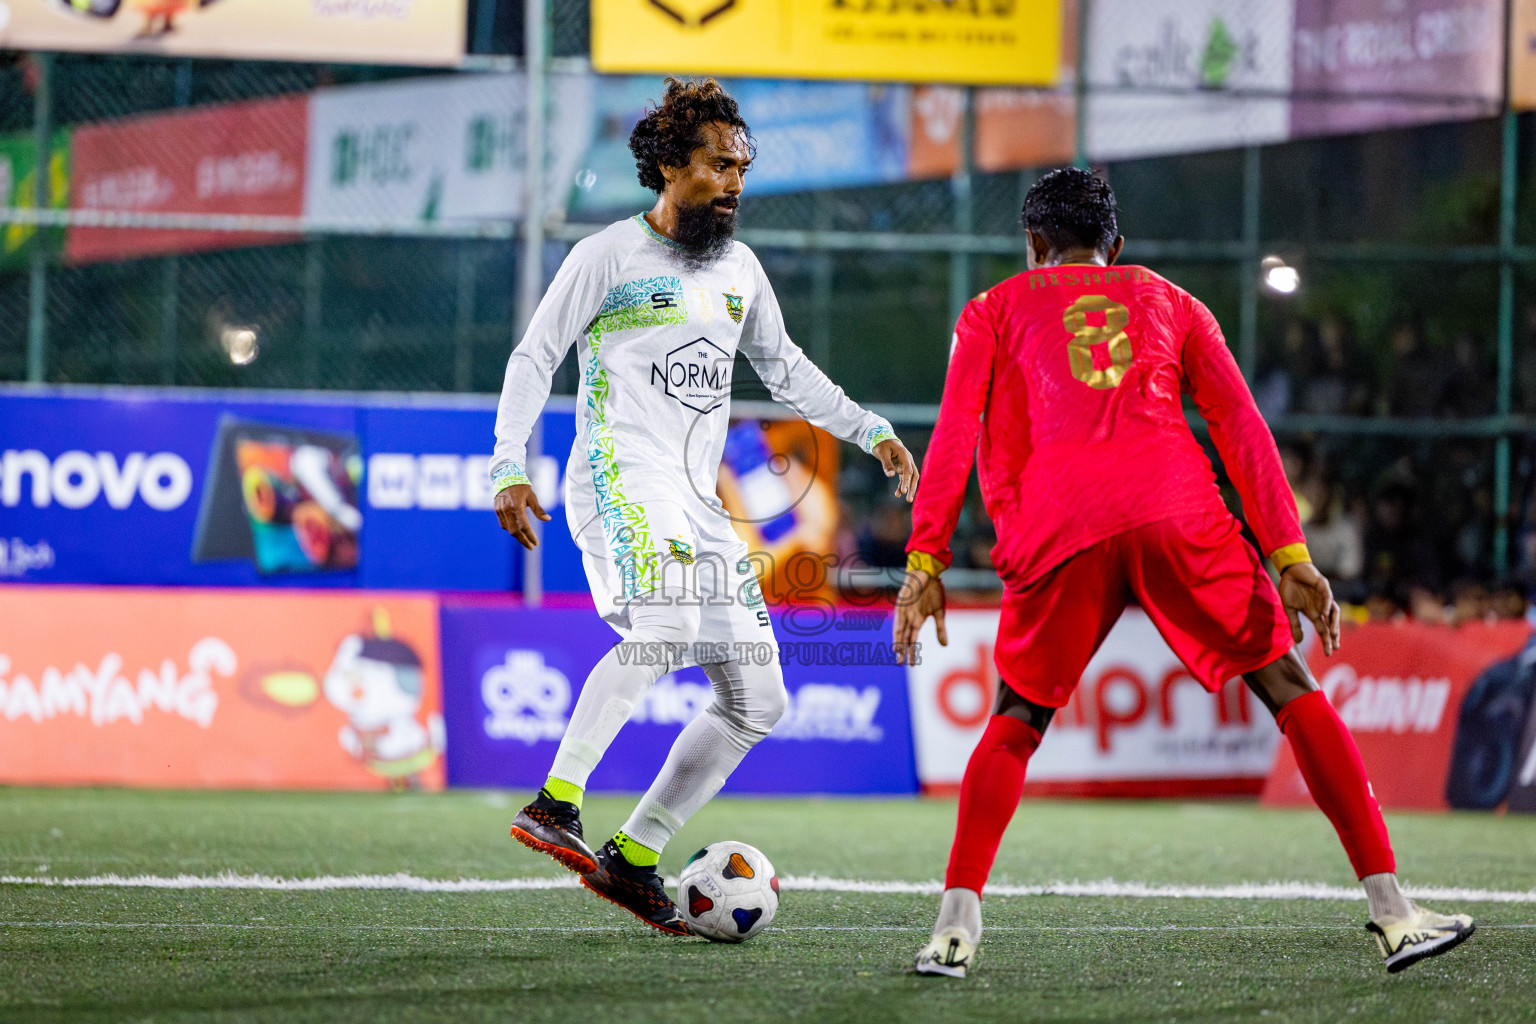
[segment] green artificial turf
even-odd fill
[[[0,884],[0,1021],[670,1021],[1390,1021],[1395,1022],[1536,1020],[1536,904],[1466,904],[1480,930],[1462,949],[1389,977],[1363,929],[1364,901],[993,897],[986,902],[987,933],[979,966],[964,983],[903,974],[933,920],[935,896],[786,891],[775,927],[740,947],[666,938],[578,889],[503,893],[181,890]],[[363,795],[0,789],[0,876],[74,878],[106,874],[313,876],[404,873],[430,879],[567,877],[559,868],[511,843],[505,827],[525,794]],[[1106,879],[1195,885],[1278,880],[1350,884],[1350,869],[1327,824],[1316,812],[1270,811],[1239,803],[1026,802],[1005,841],[994,879],[1016,883]],[[673,872],[698,845],[731,837],[763,848],[782,875],[920,881],[941,876],[955,810],[950,801],[716,800],[667,849],[661,867]],[[1485,815],[1393,815],[1389,820],[1406,884],[1527,890],[1536,885],[1536,819]],[[588,836],[604,837],[626,817],[631,799],[588,799]]]

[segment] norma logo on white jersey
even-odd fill
[[[730,392],[733,357],[709,339],[700,337],[667,353],[665,366],[652,362],[650,384],[661,386],[665,393],[687,408],[704,415],[719,407]]]

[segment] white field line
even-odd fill
[[[196,930],[275,931],[476,933],[616,933],[637,931],[637,926],[454,926],[273,924],[197,922],[0,921],[0,928]],[[1258,932],[1356,931],[1361,926],[1354,924],[1304,925],[1280,924],[1258,925],[1171,925],[1139,926],[1088,925],[986,926],[986,933],[1090,933]],[[856,926],[775,926],[764,930],[776,932],[859,932],[927,932],[927,926],[860,925]],[[1515,930],[1536,930],[1536,924],[1488,924],[1479,922],[1478,929]]]
[[[262,875],[240,875],[228,872],[212,876],[187,875],[165,876],[111,874],[74,878],[42,876],[0,876],[0,885],[77,888],[136,888],[182,890],[206,889],[296,891],[367,890],[454,893],[484,893],[577,888],[575,876],[501,879],[427,879],[407,874],[332,876],[286,878]],[[1058,882],[1041,885],[992,885],[986,890],[990,896],[1052,896],[1169,899],[1364,900],[1362,889],[1296,881],[1218,885],[1172,885],[1106,880]],[[785,876],[780,878],[781,888],[794,891],[877,894],[938,895],[943,883],[841,879],[816,876]],[[1518,891],[1446,887],[1408,886],[1407,895],[1419,899],[1448,902],[1536,904],[1536,890]]]

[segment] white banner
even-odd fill
[[[1088,667],[1072,701],[1056,715],[1028,769],[1028,782],[1073,783],[1264,779],[1272,764],[1280,735],[1270,715],[1238,680],[1216,695],[1208,694],[1188,673],[1141,610],[1131,608],[1122,617]],[[999,612],[956,610],[947,615],[949,646],[939,647],[931,621],[922,635],[922,662],[908,671],[918,775],[923,786],[953,786],[960,782],[967,761],[989,717],[999,681],[992,659]]]
[[[1090,159],[1101,161],[1283,141],[1289,136],[1290,100],[1273,94],[1288,92],[1292,79],[1292,35],[1295,22],[1295,0],[1100,0],[1092,4],[1087,48],[1088,78],[1091,90],[1086,120],[1086,145]]]
[[[525,205],[526,93],[523,75],[483,75],[443,76],[322,89],[313,94],[310,109],[309,153],[304,212],[310,218],[403,222],[519,217]],[[550,158],[546,209],[561,210],[577,166],[587,147],[591,118],[591,75],[554,75],[550,91]]]

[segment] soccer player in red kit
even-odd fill
[[[933,936],[916,961],[917,972],[964,978],[981,935],[980,896],[1004,831],[1019,804],[1028,759],[1129,600],[1138,602],[1194,677],[1211,692],[1239,675],[1275,716],[1315,800],[1334,826],[1368,897],[1371,931],[1392,972],[1456,946],[1474,931],[1471,917],[1439,915],[1415,906],[1399,889],[1389,837],[1355,743],[1293,645],[1301,640],[1300,614],[1312,621],[1327,655],[1339,644],[1339,611],[1327,581],[1312,565],[1276,447],[1210,311],[1190,294],[1142,266],[1113,266],[1122,247],[1110,186],[1089,171],[1069,167],[1045,175],[1029,190],[1024,208],[1029,269],[971,300],[957,325],[941,407],[914,504],[907,576],[895,623],[897,650],[907,653],[929,615],[945,644],[943,572],[978,445],[980,489],[999,538],[992,557],[1005,586],[994,660],[1002,682],[993,714],[965,770],[941,911]],[[1280,574],[1278,590],[1219,495],[1212,466],[1186,422],[1181,397],[1186,392],[1204,417],[1262,551]]]

